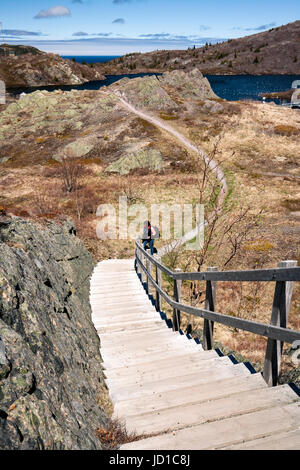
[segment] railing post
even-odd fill
[[[142,263],[143,266],[145,266],[145,256],[143,252],[141,250],[140,252],[140,259]],[[143,285],[145,278],[145,273],[143,269],[142,268],[141,266],[141,281]]]
[[[146,256],[146,267],[145,265],[147,272],[148,273],[150,273],[151,264],[149,259]],[[146,275],[146,293],[149,294],[149,280],[148,275],[147,273]],[[150,250],[148,249],[145,251],[150,254]]]
[[[155,280],[157,285],[161,288],[161,271],[156,265],[155,267]],[[158,290],[156,290],[156,294],[155,305],[156,311],[160,312],[161,308],[161,299],[160,294]],[[155,259],[159,262],[161,262],[161,257],[157,255],[155,255]]]
[[[217,282],[215,281],[206,281],[206,293],[205,306],[205,310],[213,311],[214,313],[215,309],[216,296]],[[202,345],[204,350],[211,350],[213,347],[213,336],[214,322],[206,319],[204,319],[203,336],[203,341]],[[208,267],[207,270],[208,272],[218,271],[218,267]]]
[[[180,316],[180,310],[174,308],[173,311],[173,331],[179,331],[180,329],[180,325],[181,321]],[[174,299],[176,302],[180,302],[182,281],[180,280],[176,280],[175,278],[174,283]],[[179,268],[175,268],[175,272],[179,272],[183,271]]]
[[[135,266],[138,277],[142,278],[141,277],[141,268],[138,261],[137,262],[137,258],[140,258],[140,252],[138,246],[136,246],[135,259]]]
[[[291,301],[293,288],[293,282],[289,281],[278,281],[275,286],[275,290],[270,324],[286,328]],[[269,338],[267,344],[263,375],[266,382],[269,386],[276,386],[278,382],[283,344],[283,342]],[[291,260],[279,262],[278,264],[278,268],[288,268],[297,266],[297,261]]]

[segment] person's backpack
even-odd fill
[[[155,234],[153,235],[152,236],[153,239],[159,239],[160,237],[160,232],[158,227],[157,226],[153,226],[154,231],[155,229]]]

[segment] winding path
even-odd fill
[[[228,192],[228,189],[224,173],[216,161],[210,158],[202,151],[182,134],[178,131],[158,118],[138,109],[123,98],[121,92],[118,91],[114,93],[119,100],[123,107],[127,109],[141,118],[172,135],[188,149],[193,152],[199,155],[209,167],[214,174],[215,174],[221,185],[219,196],[217,203],[217,209],[220,209]],[[159,248],[158,253],[160,257],[194,238],[202,227],[200,226],[187,233],[178,240],[176,240],[169,244]]]

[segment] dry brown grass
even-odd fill
[[[71,133],[67,130],[56,137],[43,135],[27,136],[26,146],[11,148],[8,143],[4,151],[13,158],[1,166],[0,203],[4,210],[26,217],[58,217],[62,214],[73,217],[77,225],[77,232],[96,259],[134,257],[135,241],[111,240],[102,241],[97,239],[95,209],[101,203],[118,204],[119,195],[127,194],[132,202],[141,200],[149,209],[151,204],[164,202],[168,204],[196,202],[197,180],[191,157],[181,145],[143,120],[122,115],[122,119],[114,115],[114,120],[107,123],[112,131],[106,136],[103,125],[101,129],[102,140],[93,155],[81,160],[88,172],[81,180],[77,194],[67,194],[63,189],[61,179],[58,174],[59,164],[51,158],[58,145],[65,145],[77,132]],[[298,111],[262,103],[222,103],[224,110],[216,115],[202,110],[202,103],[196,104],[196,109],[188,102],[182,108],[182,115],[170,124],[209,153],[219,137],[224,171],[230,188],[229,201],[236,206],[243,202],[251,206],[250,216],[264,209],[260,223],[240,252],[226,269],[251,269],[259,267],[276,267],[278,262],[285,259],[298,259],[300,264],[299,237],[299,213],[300,208],[299,169],[300,150],[299,141],[300,115]],[[251,283],[219,283],[217,297],[217,311],[269,323],[271,314],[274,284],[270,283],[259,285]],[[162,153],[165,165],[161,173],[140,172],[136,171],[125,177],[105,174],[103,170],[108,162],[119,157],[128,144],[128,138],[135,142],[144,140]],[[253,362],[262,364],[265,350],[265,339],[243,332],[237,332],[216,324],[215,336],[218,341],[244,355]],[[290,328],[300,329],[299,286],[295,286],[289,321]],[[194,270],[197,265],[188,262],[184,251],[175,262],[189,270]],[[183,327],[192,321],[194,332],[201,327],[201,321],[183,315]],[[183,297],[189,303],[189,286],[183,286]],[[85,128],[79,131],[86,136],[89,129]],[[127,127],[122,127],[125,119],[129,119]],[[167,314],[172,315],[171,309],[166,308]],[[170,285],[165,281],[165,286],[171,291]],[[160,239],[157,246],[166,242]],[[218,261],[222,266],[222,255]],[[199,305],[205,296],[203,292]],[[285,357],[283,363],[289,363]]]
[[[299,135],[300,131],[299,128],[293,126],[287,125],[276,125],[274,129],[275,134],[283,135],[284,136],[292,136]]]
[[[137,435],[136,433],[127,431],[125,423],[120,420],[116,419],[109,419],[107,426],[97,429],[96,432],[97,436],[103,447],[103,450],[117,450],[121,445],[132,442],[136,441],[149,436],[143,435]]]

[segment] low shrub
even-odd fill
[[[274,245],[270,242],[267,240],[255,240],[245,245],[245,249],[249,251],[261,251],[265,252],[269,251],[274,248]]]
[[[116,450],[123,444],[124,444],[136,441],[147,436],[139,436],[134,433],[128,433],[126,429],[125,424],[119,420],[115,419],[110,419],[107,426],[99,429],[96,431],[98,438],[103,446],[104,450]]]
[[[286,136],[291,136],[298,135],[299,133],[299,129],[293,126],[289,125],[276,125],[274,129],[275,134]]]
[[[281,203],[284,207],[291,211],[300,211],[300,199],[286,199],[281,202]]]
[[[178,117],[170,114],[159,113],[161,114],[159,115],[161,119],[166,120],[174,120],[178,119]]]

